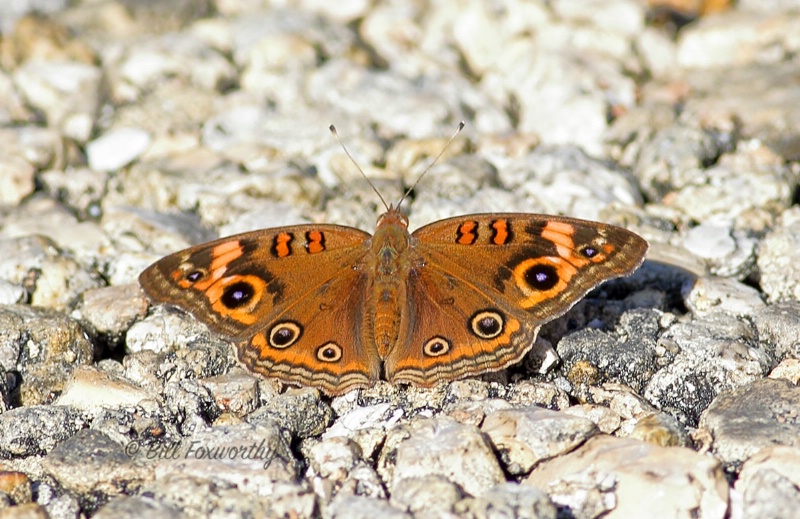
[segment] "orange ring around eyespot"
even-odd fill
[[[519,300],[518,304],[524,308],[530,308],[541,302],[541,301],[565,290],[568,283],[578,272],[577,268],[561,258],[555,257],[541,257],[524,260],[515,266],[513,270],[513,277],[515,284],[525,297]],[[555,269],[558,279],[554,286],[546,290],[538,290],[528,284],[525,278],[525,273],[534,266],[543,264],[551,266]]]

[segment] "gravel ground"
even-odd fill
[[[800,518],[800,263],[792,258],[800,249],[800,2],[792,0],[721,2],[647,2],[639,0],[270,2],[266,0],[27,0],[0,4],[0,517],[285,517]],[[233,348],[189,316],[148,304],[136,281],[141,270],[164,255],[217,236],[296,223],[337,223],[372,231],[383,206],[327,130],[331,123],[383,196],[395,202],[427,166],[462,119],[467,125],[405,203],[412,229],[448,216],[493,210],[561,214],[623,225],[650,241],[648,261],[631,277],[605,283],[560,319],[544,325],[532,353],[509,370],[423,389],[383,382],[333,398],[259,377],[238,365]]]

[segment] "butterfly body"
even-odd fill
[[[590,290],[606,280],[630,274],[643,262],[648,243],[631,231],[605,224],[564,217],[518,213],[468,215],[434,222],[409,234],[407,217],[391,206],[379,219],[374,236],[351,227],[311,224],[255,231],[199,245],[161,259],[140,274],[140,284],[152,301],[171,305],[188,312],[237,346],[239,360],[253,371],[291,383],[314,386],[331,395],[370,385],[378,379],[424,386],[502,369],[520,360],[531,349],[540,325],[565,313]]]
[[[405,281],[411,274],[411,270],[421,267],[421,259],[414,254],[414,249],[411,245],[412,238],[407,229],[408,222],[404,215],[391,209],[382,216],[377,225],[375,234],[369,239],[370,249],[366,273],[369,279],[369,273],[373,272],[371,291],[371,304],[366,305],[371,309],[369,319],[372,326],[375,343],[381,359],[385,359],[398,337],[398,332],[403,325],[401,322],[404,312],[403,306],[406,299],[406,286]]]

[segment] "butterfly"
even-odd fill
[[[635,233],[613,225],[559,216],[519,213],[472,214],[436,221],[409,233],[408,220],[397,205],[387,205],[372,235],[356,228],[329,224],[306,224],[254,231],[210,241],[167,256],[145,269],[138,278],[142,288],[152,302],[178,307],[236,345],[239,361],[252,371],[287,383],[315,387],[332,396],[370,385],[379,380],[429,387],[434,384],[497,371],[520,361],[531,348],[541,326],[565,313],[588,292],[608,279],[629,275],[642,264],[649,244]]]

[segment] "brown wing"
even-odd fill
[[[385,359],[386,378],[393,382],[404,381],[426,386],[442,380],[451,380],[503,368],[521,359],[530,349],[541,325],[565,313],[590,290],[606,280],[631,274],[642,262],[648,247],[646,241],[630,231],[605,224],[569,218],[526,214],[485,214],[453,218],[430,224],[413,233],[413,246],[420,257],[419,266],[412,270],[408,282],[408,318],[395,348]]]
[[[152,265],[139,276],[140,284],[151,300],[180,308],[204,323],[213,331],[236,343],[240,360],[252,370],[287,382],[315,386],[330,394],[337,394],[354,387],[365,387],[380,376],[380,364],[371,335],[364,322],[367,273],[359,267],[368,248],[369,234],[353,228],[329,225],[307,225],[251,232],[202,244],[168,256]]]

